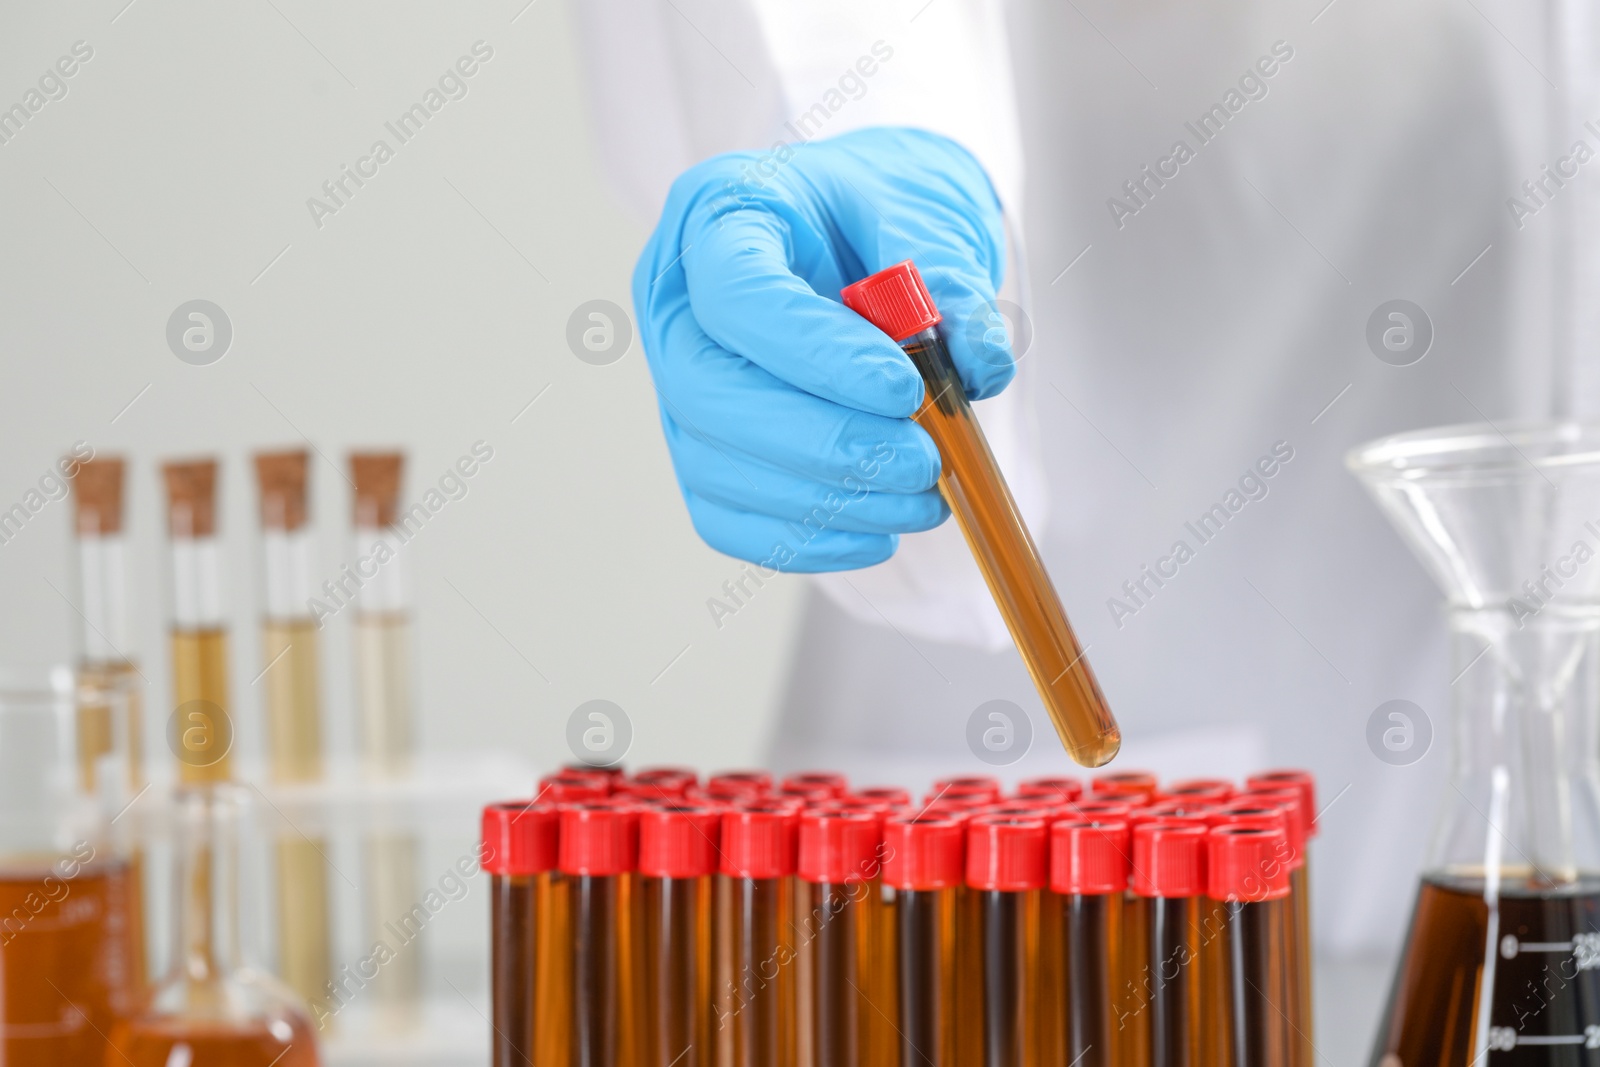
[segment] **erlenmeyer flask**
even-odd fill
[[[1370,1061],[1371,1067],[1429,1067],[1600,1064],[1600,630],[1600,424],[1561,423],[1512,427],[1464,426],[1400,435],[1356,449],[1347,460],[1447,594],[1453,650],[1451,779],[1427,859],[1408,938]]]
[[[320,1062],[312,1022],[295,996],[267,974],[244,964],[240,953],[239,855],[243,789],[230,783],[182,787],[176,795],[175,950],[169,973],[155,985],[141,1009],[115,1027],[105,1061],[107,1065],[143,1067],[317,1067]]]

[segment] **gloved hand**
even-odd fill
[[[969,397],[980,399],[1000,392],[1015,372],[1003,330],[973,331],[967,326],[998,293],[1005,261],[1000,205],[982,168],[968,152],[946,138],[919,130],[874,127],[772,153],[728,153],[699,164],[677,179],[633,274],[633,301],[676,473],[695,528],[708,545],[729,555],[786,571],[829,571],[869,566],[893,555],[900,533],[932,529],[949,514],[935,487],[941,461],[930,437],[909,418],[923,401],[924,385],[910,360],[891,339],[838,301],[840,288],[896,262],[914,259],[944,318],[941,328]]]

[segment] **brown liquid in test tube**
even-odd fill
[[[492,1067],[529,1067],[536,1062],[541,1035],[539,961],[549,935],[547,910],[548,888],[557,858],[558,813],[555,807],[522,801],[491,804],[482,811],[483,869],[491,876],[491,935]]]
[[[800,992],[799,1014],[810,1023],[810,1062],[817,1067],[877,1067],[872,1027],[867,1022],[867,1014],[878,1008],[869,997],[871,911],[869,901],[876,887],[882,827],[880,815],[858,811],[831,811],[813,808],[800,817],[797,879],[803,887],[801,911],[801,961],[809,978]]]
[[[173,577],[173,617],[170,637],[172,664],[172,701],[177,717],[170,741],[180,754],[178,770],[180,783],[189,784],[228,780],[231,776],[231,750],[236,721],[229,711],[227,637],[220,610],[220,566],[216,549],[217,461],[211,458],[163,465]]]
[[[1055,1054],[1057,1062],[1089,1067],[1117,1067],[1122,1027],[1113,1006],[1121,950],[1124,895],[1129,881],[1131,839],[1125,822],[1066,818],[1051,825],[1051,890],[1061,914],[1059,947],[1064,977],[1061,1002],[1054,1006],[1062,1021],[1062,1047]]]
[[[1132,856],[1135,919],[1144,952],[1135,977],[1146,1000],[1138,1014],[1133,1036],[1150,1067],[1202,1067],[1202,1036],[1201,903],[1205,890],[1207,828],[1203,823],[1155,820],[1134,826]]]
[[[956,952],[958,892],[964,877],[965,821],[942,814],[923,815],[910,811],[887,816],[884,826],[884,884],[894,890],[891,908],[897,955],[895,1028],[899,1042],[899,1067],[957,1067],[964,1062],[958,1043],[957,1019],[967,1009],[957,1001],[956,975],[961,962]]]
[[[720,1067],[793,1067],[799,1061],[800,1038],[796,1007],[799,977],[794,944],[796,838],[799,806],[783,800],[756,798],[740,802],[722,815],[721,863],[716,892],[718,955],[714,999]]]
[[[637,1067],[640,1063],[641,1030],[637,1001],[639,970],[637,958],[637,881],[638,809],[630,803],[608,801],[576,802],[561,809],[559,860],[569,930],[570,1032],[572,1067]]]
[[[645,1067],[713,1067],[716,1018],[712,1011],[713,950],[712,913],[713,878],[717,865],[722,811],[708,806],[673,804],[641,811],[639,832],[645,1024],[649,1040]]]
[[[983,978],[982,1014],[984,1021],[983,1067],[1035,1067],[1040,1064],[1038,1030],[1041,1007],[1037,1002],[1041,892],[1048,884],[1048,827],[1044,817],[982,815],[970,820],[967,839],[966,882],[979,895],[982,918],[982,956],[966,966],[980,967]]]
[[[937,444],[942,463],[938,486],[964,535],[1068,754],[1077,762],[1090,768],[1108,763],[1120,749],[1120,732],[968,401],[949,352],[936,328],[942,319],[915,266],[907,260],[847,287],[841,294],[844,303],[888,334],[909,355],[925,382],[925,401],[914,417]]]
[[[1291,1026],[1283,1010],[1289,988],[1285,934],[1292,926],[1288,868],[1282,859],[1288,848],[1284,831],[1259,825],[1223,825],[1212,828],[1208,835],[1208,895],[1221,914],[1220,950],[1212,955],[1221,972],[1211,986],[1227,996],[1220,1013],[1226,1028],[1222,1062],[1241,1067],[1289,1067],[1295,1055]]]

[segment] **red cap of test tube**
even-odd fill
[[[1158,821],[1137,825],[1132,832],[1132,882],[1134,891],[1138,896],[1174,898],[1204,895],[1207,888],[1205,875],[1207,831],[1206,825],[1190,822]]]
[[[705,792],[712,796],[727,799],[749,796],[761,796],[772,792],[772,776],[763,770],[723,772],[713,776],[706,783]]]
[[[1308,836],[1316,836],[1319,831],[1316,802],[1315,781],[1313,774],[1302,770],[1280,769],[1263,772],[1250,776],[1246,781],[1246,787],[1251,790],[1293,788],[1301,791]]]
[[[942,318],[932,297],[912,261],[907,260],[877,272],[844,288],[840,293],[843,303],[898,343],[941,322]]]
[[[611,779],[604,775],[586,772],[564,771],[557,774],[544,777],[539,781],[539,795],[541,799],[557,803],[603,799],[611,793]]]
[[[911,802],[911,797],[908,791],[900,787],[888,786],[857,788],[847,795],[846,799],[855,799],[886,803],[893,807],[901,807],[907,805]]]
[[[1097,895],[1123,892],[1128,884],[1130,868],[1130,832],[1126,823],[1118,821],[1102,822],[1080,819],[1063,819],[1053,824],[1050,831],[1051,889],[1058,894]]]
[[[1288,845],[1292,849],[1293,859],[1291,866],[1297,867],[1304,862],[1306,841],[1308,836],[1307,820],[1303,805],[1303,794],[1295,789],[1254,790],[1237,796],[1227,804],[1220,807],[1224,811],[1245,811],[1268,809],[1281,813]]]
[[[713,874],[718,868],[722,813],[719,809],[701,805],[679,805],[642,810],[639,816],[638,871],[647,877],[695,878]]]
[[[963,881],[966,827],[963,819],[907,812],[887,816],[883,828],[884,855],[883,866],[883,884],[903,890],[937,890],[959,886]]]
[[[1082,817],[1101,820],[1126,819],[1134,809],[1134,805],[1123,799],[1096,797],[1091,799],[1072,802],[1068,805],[1068,810]]]
[[[1201,778],[1180,781],[1158,790],[1156,796],[1157,800],[1181,800],[1204,803],[1222,803],[1232,798],[1237,793],[1233,783],[1223,779],[1205,779]]]
[[[1128,816],[1129,826],[1136,826],[1146,822],[1155,821],[1195,822],[1200,825],[1209,825],[1211,815],[1216,809],[1215,805],[1202,804],[1181,800],[1166,800],[1131,810]]]
[[[1066,801],[1075,801],[1082,796],[1083,790],[1081,782],[1077,779],[1069,777],[1040,777],[1023,781],[1018,785],[1016,793],[1019,798],[1040,797],[1058,797]]]
[[[559,869],[565,874],[605,876],[629,872],[636,868],[638,856],[638,823],[641,809],[627,800],[601,800],[575,803],[560,808]]]
[[[732,878],[767,879],[785,877],[794,874],[796,865],[796,840],[799,811],[793,804],[756,802],[725,811],[722,817],[721,848],[722,854],[721,871]]]
[[[1109,773],[1096,776],[1091,782],[1091,792],[1097,796],[1121,796],[1142,798],[1148,800],[1157,790],[1158,782],[1155,774],[1139,771]]]
[[[589,774],[596,775],[610,779],[619,779],[625,776],[625,771],[620,763],[607,766],[578,762],[563,765],[559,773],[564,774]]]
[[[1283,898],[1290,893],[1289,864],[1284,861],[1288,846],[1285,834],[1281,829],[1258,824],[1230,824],[1213,827],[1208,833],[1208,896],[1216,900],[1254,902]]]
[[[559,816],[556,806],[522,800],[493,803],[483,808],[481,820],[482,843],[484,848],[482,868],[491,875],[532,875],[556,867]]]
[[[803,880],[814,883],[841,884],[869,880],[880,872],[879,847],[882,837],[882,815],[876,812],[852,810],[831,810],[812,808],[803,812],[799,818],[797,875]]]
[[[966,880],[969,887],[983,890],[1022,891],[1044,888],[1049,882],[1048,851],[1048,825],[1044,818],[1006,815],[978,815],[968,822]]]

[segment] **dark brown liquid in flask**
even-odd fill
[[[907,261],[845,289],[844,302],[897,340],[919,371],[926,388],[925,401],[914,417],[937,444],[942,463],[938,486],[963,533],[1068,754],[1082,766],[1100,766],[1113,759],[1120,747],[1120,732],[969,403],[949,353],[935,326],[940,320],[915,268]]]
[[[1491,915],[1482,878],[1430,875],[1421,883],[1407,944],[1369,1063],[1372,1067],[1464,1067],[1482,1054],[1487,1067],[1587,1067],[1600,1063],[1600,969],[1600,880],[1590,875],[1562,888],[1540,888],[1521,876],[1501,881],[1496,917]],[[1492,968],[1492,989],[1484,989],[1488,969]]]

